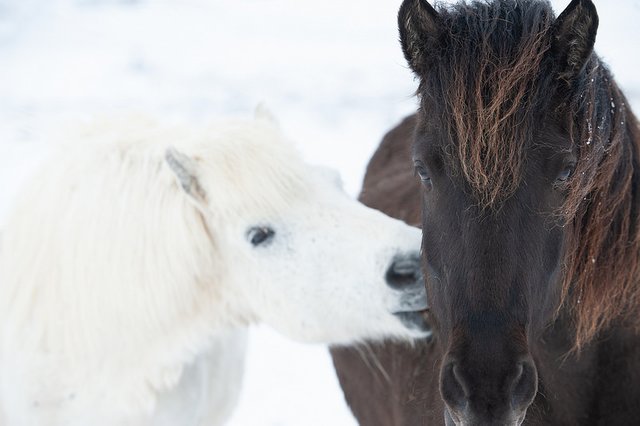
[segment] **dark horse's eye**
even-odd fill
[[[247,237],[251,244],[254,246],[264,245],[272,240],[275,234],[274,230],[268,227],[263,226],[251,227],[247,233]]]
[[[432,185],[432,181],[429,173],[427,169],[424,165],[420,163],[416,163],[415,166],[415,171],[417,175],[418,175],[425,186],[426,189],[431,189]]]
[[[563,183],[567,181],[572,174],[575,168],[575,164],[573,164],[573,163],[566,166],[561,170],[556,179],[557,184],[558,183]]]

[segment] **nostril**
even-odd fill
[[[454,362],[450,362],[442,369],[441,380],[441,394],[447,405],[455,410],[462,410],[466,404],[468,397],[468,391],[466,383],[461,373],[460,367]]]
[[[399,289],[416,283],[416,281],[420,279],[421,273],[419,259],[417,255],[411,255],[407,256],[399,256],[395,258],[386,273],[386,280],[389,285],[394,288]]]
[[[537,392],[537,373],[535,365],[531,359],[526,359],[518,364],[514,378],[512,387],[511,400],[512,407],[517,410],[522,410],[529,406],[532,402]]]
[[[393,272],[399,275],[411,275],[415,274],[417,267],[417,260],[410,258],[404,258],[406,259],[401,259],[394,261],[391,268]]]

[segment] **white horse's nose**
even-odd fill
[[[385,278],[388,285],[393,289],[402,291],[409,287],[415,287],[417,283],[423,283],[422,274],[420,266],[420,262],[419,253],[414,252],[404,255],[399,255],[394,258],[386,273]]]
[[[387,270],[385,276],[386,282],[389,287],[393,289],[394,299],[390,310],[407,328],[417,330],[424,333],[423,337],[430,335],[430,327],[425,318],[424,314],[428,309],[428,305],[425,285],[420,265],[420,257],[418,252],[409,252],[411,253],[396,256]]]

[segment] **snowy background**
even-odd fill
[[[364,168],[384,132],[415,108],[413,80],[399,49],[395,17],[401,0],[0,0],[0,225],[16,191],[47,150],[47,133],[51,128],[95,115],[125,110],[147,111],[171,119],[204,120],[208,117],[249,116],[257,103],[264,100],[279,118],[283,128],[310,161],[340,169],[348,192],[357,195]],[[356,424],[344,402],[325,347],[290,343],[265,327],[252,330],[244,392],[231,426],[347,426]],[[640,111],[640,0],[597,1],[601,20],[596,50],[607,60],[636,111]],[[558,13],[570,1],[552,1]]]

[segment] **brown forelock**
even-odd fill
[[[638,182],[640,132],[638,122],[627,105],[626,99],[612,80],[609,71],[594,54],[587,66],[584,77],[574,91],[565,115],[577,156],[576,169],[569,182],[568,193],[563,212],[572,230],[565,261],[564,292],[566,306],[572,310],[576,329],[576,350],[612,323],[638,328],[640,301],[639,271],[640,241]]]
[[[464,3],[441,9],[443,37],[448,48],[441,51],[438,59],[419,89],[418,94],[438,103],[439,115],[448,128],[443,131],[451,137],[451,142],[457,149],[446,157],[453,172],[460,171],[468,182],[475,199],[483,208],[493,206],[512,195],[519,185],[523,171],[524,151],[534,129],[534,112],[540,109],[540,102],[546,102],[546,94],[538,80],[541,63],[550,45],[549,31],[552,21],[552,13],[547,4],[542,2],[538,7],[523,7],[517,2],[495,2],[491,4],[475,2],[469,5]]]

